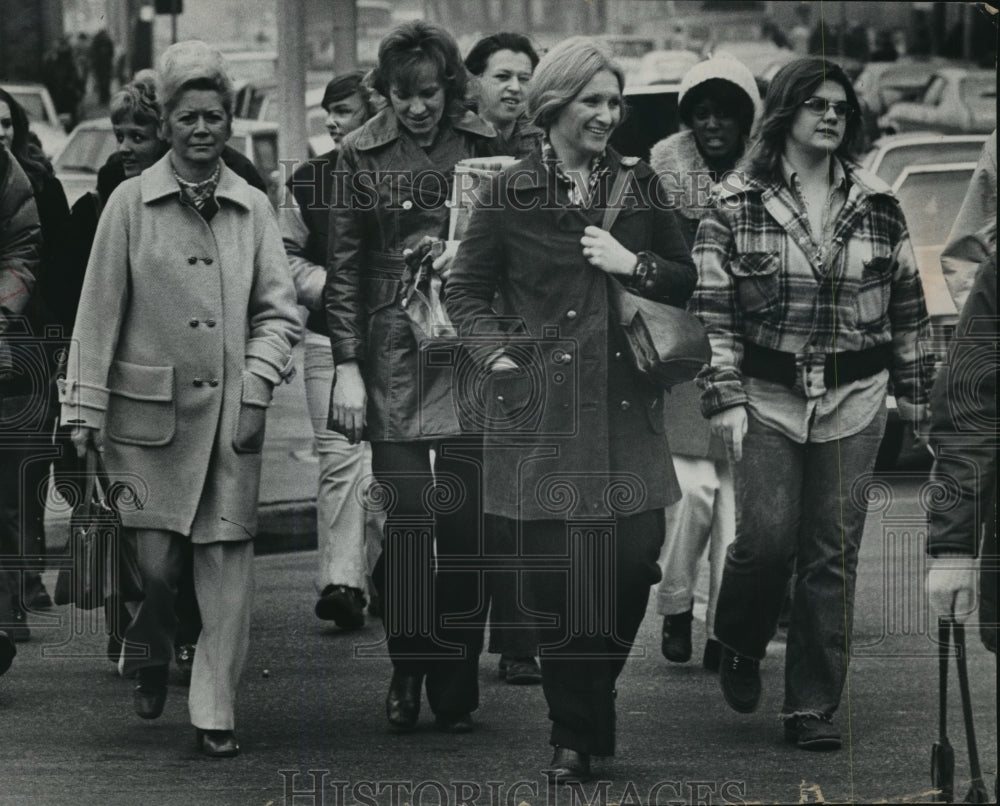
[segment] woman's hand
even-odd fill
[[[79,458],[85,458],[87,453],[88,447],[92,446],[99,452],[103,451],[103,433],[101,429],[85,426],[77,426],[72,429],[70,437]]]
[[[337,365],[330,410],[330,418],[332,425],[346,436],[352,445],[361,441],[364,427],[366,423],[366,391],[357,362],[353,361]]]
[[[440,255],[433,260],[432,265],[432,269],[440,276],[442,280],[447,280],[451,272],[451,267],[461,241],[457,240],[447,240],[438,243],[443,243],[443,250]]]
[[[596,226],[587,226],[581,241],[584,256],[591,265],[607,273],[612,274],[630,276],[634,273],[638,260],[637,255],[624,247],[608,232]]]
[[[727,409],[713,416],[710,420],[710,426],[712,434],[721,439],[726,447],[728,457],[731,462],[739,462],[742,458],[742,442],[747,430],[748,418],[745,405]]]

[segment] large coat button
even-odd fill
[[[576,318],[577,318],[577,312],[574,310],[569,310],[566,314],[566,318],[572,320]]]
[[[631,405],[628,400],[622,400],[619,405],[621,410],[626,411],[630,409]]]
[[[191,256],[187,258],[187,261],[189,265],[195,265],[199,259],[195,256]]]
[[[201,387],[203,386],[205,382],[203,379],[199,378],[195,378],[192,382],[194,387]]]
[[[199,319],[194,319],[189,320],[189,325],[194,328],[198,327],[199,323]]]
[[[205,321],[206,326],[210,328],[214,328],[216,325],[216,321],[212,319],[209,319]]]

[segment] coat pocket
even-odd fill
[[[731,270],[736,280],[738,297],[743,313],[762,315],[774,308],[778,304],[780,295],[779,278],[780,257],[778,253],[766,252],[749,252],[738,256],[733,262]]]
[[[887,255],[877,255],[863,261],[863,269],[856,297],[857,324],[863,328],[867,325],[878,325],[887,314],[890,296],[891,284],[892,258]]]
[[[368,275],[362,278],[362,292],[366,311],[370,315],[392,305],[397,301],[401,286],[401,275],[396,273],[371,271]]]
[[[110,393],[106,424],[107,437],[118,443],[146,446],[165,446],[173,440],[176,430],[174,367],[146,366],[118,360],[113,362],[110,370],[108,384]]]
[[[260,453],[264,440],[267,409],[270,405],[273,392],[271,384],[262,378],[245,370],[242,376],[242,389],[240,406],[233,443],[234,450],[238,453]]]

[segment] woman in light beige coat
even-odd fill
[[[240,750],[233,734],[235,690],[247,651],[252,587],[252,552],[266,412],[274,386],[292,375],[291,351],[300,331],[294,293],[278,229],[267,199],[223,165],[219,157],[231,130],[232,88],[220,56],[200,42],[182,42],[165,51],[159,70],[164,111],[163,134],[172,146],[166,157],[113,192],[101,217],[84,284],[63,395],[63,422],[77,426],[74,439],[82,455],[90,444],[102,448],[109,477],[132,487],[135,495],[122,505],[122,523],[136,545],[146,595],[125,635],[129,648],[149,657],[126,657],[126,670],[139,672],[133,705],[140,718],[155,719],[163,711],[175,623],[173,605],[186,541],[193,543],[195,588],[204,623],[192,673],[189,708],[201,751],[212,756],[233,756]]]

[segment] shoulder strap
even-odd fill
[[[609,232],[621,211],[621,206],[617,202],[620,197],[626,183],[631,172],[628,168],[622,166],[617,174],[609,194],[609,204],[604,213],[601,228]]]

